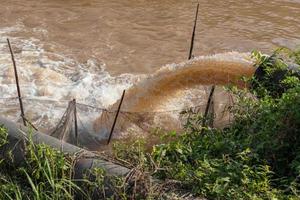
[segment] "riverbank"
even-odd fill
[[[184,199],[185,194],[189,198],[230,199],[299,199],[300,151],[300,82],[298,77],[292,72],[287,73],[278,83],[272,82],[273,75],[279,70],[285,70],[291,62],[300,65],[300,51],[281,50],[270,56],[264,55],[258,52],[253,52],[252,56],[256,61],[256,67],[262,67],[267,71],[267,75],[255,87],[242,89],[232,86],[227,87],[234,95],[235,104],[229,109],[235,120],[228,126],[222,129],[202,125],[203,117],[200,113],[185,112],[190,117],[185,126],[185,133],[179,135],[174,132],[160,132],[161,142],[150,150],[144,147],[147,141],[135,140],[129,144],[115,143],[110,159],[115,160],[132,169],[131,173],[124,177],[110,177],[108,190],[105,170],[97,169],[87,173],[86,179],[76,181],[72,178],[73,168],[73,158],[45,145],[35,145],[29,140],[25,149],[26,160],[21,167],[16,166],[13,160],[5,159],[0,162],[0,188],[1,192],[0,199],[73,199],[77,195],[91,200],[97,195],[104,199]],[[2,126],[0,145],[6,144],[6,130]],[[253,77],[246,80],[251,86],[258,80]],[[158,179],[160,183],[152,183],[150,177]],[[170,192],[177,195],[170,197]],[[87,179],[93,175],[94,179]]]

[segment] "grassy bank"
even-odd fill
[[[82,180],[73,180],[73,168],[74,158],[52,149],[45,145],[35,145],[29,140],[25,145],[25,160],[21,163],[16,163],[10,154],[0,161],[0,199],[72,199],[76,196],[81,199],[115,199],[172,199],[179,198],[187,193],[195,197],[204,197],[208,199],[300,199],[300,81],[293,71],[287,72],[282,79],[278,80],[275,77],[278,71],[284,71],[291,63],[300,64],[300,52],[283,49],[269,56],[253,51],[253,57],[256,61],[256,65],[264,69],[265,73],[262,79],[253,78],[247,81],[254,87],[250,89],[239,89],[230,86],[226,87],[234,94],[235,104],[230,108],[235,120],[231,125],[223,129],[219,129],[201,126],[202,118],[201,114],[192,114],[185,126],[185,133],[180,135],[173,133],[161,133],[162,144],[156,146],[150,151],[145,148],[145,141],[140,140],[134,141],[129,145],[119,143],[115,143],[113,157],[133,169],[131,174],[125,178],[112,177],[108,187],[105,180],[105,172],[101,169],[95,169],[86,173],[86,177]],[[7,140],[6,128],[0,127],[0,146],[6,145]],[[155,183],[150,181],[150,176],[160,180]],[[171,141],[166,144],[162,141]]]

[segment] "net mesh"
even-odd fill
[[[117,112],[116,108],[107,109],[75,102],[76,101],[57,101],[41,99],[23,98],[26,118],[31,121],[38,130],[45,133],[53,136],[63,141],[91,149],[96,149],[105,144],[110,134],[113,122]],[[170,110],[156,110],[144,112],[132,112],[121,109],[113,134],[113,138],[117,139],[129,137],[145,137],[158,128],[168,131],[174,130],[177,131],[182,131],[184,125],[188,119],[188,115],[182,113],[204,113],[207,105],[207,100],[209,96],[210,87],[207,87],[206,95],[198,99],[193,99],[193,103],[197,106],[187,106],[182,108]],[[233,104],[233,99],[232,95],[224,90],[219,88],[213,95],[209,113],[212,115],[214,120],[210,122],[210,126],[224,127],[232,121],[232,117],[228,111]],[[17,98],[0,98],[1,114],[12,120],[22,123]],[[75,131],[75,106],[78,129],[77,135]]]

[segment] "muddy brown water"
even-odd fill
[[[111,74],[134,73],[151,73],[164,64],[181,62],[187,58],[196,4],[196,0],[66,0],[1,0],[0,7],[0,27],[8,27],[20,25],[21,29],[9,34],[13,36],[38,39],[42,44],[46,52],[54,52],[65,55],[84,64],[89,59],[93,58],[99,63],[104,63]],[[217,0],[211,1],[199,0],[200,6],[194,55],[204,55],[230,51],[234,50],[243,52],[247,52],[253,49],[259,49],[268,52],[278,46],[284,45],[292,48],[300,44],[300,0],[274,0],[270,1],[260,0]]]

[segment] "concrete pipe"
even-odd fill
[[[76,161],[75,166],[75,178],[82,178],[84,171],[94,168],[101,168],[105,170],[107,175],[116,176],[125,176],[130,170],[122,166],[106,161],[97,158],[97,154],[94,153],[73,145],[59,140],[53,137],[34,130],[32,130],[32,139],[35,144],[45,144],[50,146],[55,149],[59,150],[65,153],[72,155],[84,155],[79,157]],[[9,144],[0,149],[0,156],[4,156],[6,152],[13,150],[12,152],[16,162],[22,162],[24,160],[23,151],[23,142],[20,142],[28,139],[28,127],[15,123],[0,116],[0,125],[4,125],[8,130]]]

